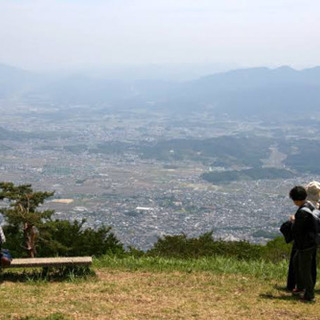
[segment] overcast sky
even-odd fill
[[[30,69],[44,69],[90,67],[114,65],[167,64],[233,64],[245,67],[256,66],[270,66],[289,65],[296,68],[301,68],[320,65],[320,0],[314,0],[0,0],[0,63],[15,65]]]

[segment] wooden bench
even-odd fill
[[[7,268],[18,268],[41,267],[51,267],[74,266],[90,266],[92,263],[92,257],[63,257],[41,258],[23,258],[13,259],[10,266],[4,267]]]

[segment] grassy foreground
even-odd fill
[[[232,319],[320,319],[320,291],[316,292],[317,303],[313,304],[299,302],[283,289],[285,282],[287,263],[283,262],[277,265],[260,261],[248,262],[227,258],[205,258],[194,260],[185,260],[154,258],[119,258],[105,257],[95,261],[93,268],[95,275],[77,277],[74,273],[58,277],[42,276],[36,271],[27,272],[6,270],[1,274],[0,297],[0,319],[31,320],[100,319],[201,319]]]

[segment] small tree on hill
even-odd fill
[[[51,217],[54,212],[53,210],[48,210],[40,211],[36,209],[49,197],[53,196],[54,192],[34,192],[30,185],[24,185],[16,186],[12,183],[6,182],[0,182],[0,200],[5,200],[9,201],[9,207],[5,208],[0,208],[0,211],[4,216],[8,224],[12,225],[18,228],[22,228],[25,244],[25,248],[28,252],[29,257],[35,257],[36,253],[36,242],[39,231],[46,221],[50,220]]]

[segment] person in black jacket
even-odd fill
[[[320,191],[320,182],[312,181],[305,186],[307,194],[306,200],[312,204],[317,209],[319,209]],[[296,282],[294,273],[293,262],[293,258],[296,252],[296,247],[294,243],[293,243],[291,252],[290,257],[287,280],[287,285],[286,287],[288,291],[292,291],[296,286]],[[285,238],[286,243],[289,243],[293,241],[292,232],[292,221],[287,221],[281,226],[280,230],[283,234]],[[313,258],[312,265],[312,278],[314,283],[316,283],[317,274],[316,263],[316,253]],[[307,205],[312,209],[311,208],[310,204]]]
[[[307,196],[307,193],[305,188],[301,186],[297,186],[290,190],[289,196],[298,208],[298,209],[294,216],[291,216],[292,223],[292,233],[294,241],[295,251],[293,258],[293,266],[296,283],[296,287],[293,291],[293,294],[302,294],[301,299],[307,301],[314,301],[314,289],[315,283],[312,275],[313,271],[313,262],[315,258],[317,250],[317,240],[316,242],[317,228],[316,221],[312,214],[305,209],[307,208],[312,211],[314,210],[314,206],[306,200]]]

